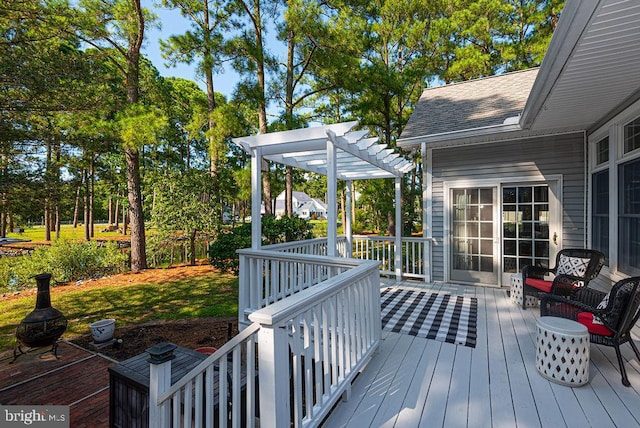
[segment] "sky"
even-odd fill
[[[189,65],[180,63],[173,67],[165,66],[166,62],[162,57],[159,42],[160,39],[166,40],[172,35],[184,34],[190,27],[190,23],[186,18],[182,17],[178,10],[169,10],[165,8],[155,7],[155,11],[161,24],[162,28],[154,28],[146,31],[145,42],[143,49],[144,54],[153,64],[158,70],[161,75],[165,77],[180,77],[186,79],[195,81],[203,90],[207,90],[203,78],[196,78],[195,68],[195,64]],[[239,78],[237,73],[228,66],[222,75],[214,75],[214,90],[223,94],[229,99]]]

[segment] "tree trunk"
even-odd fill
[[[52,227],[51,222],[51,187],[50,178],[52,166],[52,152],[51,141],[47,140],[46,153],[45,179],[45,183],[44,214],[44,223],[45,241],[51,241],[51,231]]]
[[[89,185],[88,172],[86,168],[83,171],[83,181],[84,185],[83,198],[83,217],[84,233],[84,237],[86,241],[90,241],[91,238],[89,226],[89,211],[90,213],[89,206]]]
[[[130,222],[131,228],[131,272],[138,272],[147,268],[144,216],[141,191],[140,160],[139,149],[132,147],[126,147],[124,151],[127,167],[127,180]],[[126,55],[126,69],[125,82],[128,103],[132,105],[137,103],[139,99],[139,63],[140,51],[144,37],[144,17],[140,0],[134,0],[137,22],[137,29],[129,34],[129,44]]]
[[[340,196],[341,214],[342,226],[343,234],[345,234],[345,228],[347,219],[346,218],[347,214],[345,208],[346,210],[346,189],[343,187],[340,192]]]
[[[190,235],[190,247],[191,251],[190,260],[190,264],[191,266],[195,266],[196,262],[195,239],[196,241],[196,232],[194,229]]]
[[[90,164],[89,179],[90,177],[89,186],[89,225],[90,237],[93,238],[94,236],[94,203],[95,197],[94,199],[95,183],[95,158],[92,156]]]
[[[206,83],[208,115],[209,142],[210,162],[210,171],[215,180],[218,174],[217,170],[218,152],[213,132],[215,125],[213,118],[213,113],[216,107],[213,80],[213,57],[210,49],[211,41],[211,31],[208,0],[203,0],[203,16],[204,20],[202,28],[203,32],[204,49],[203,56],[203,65]]]
[[[127,235],[128,231],[128,220],[127,209],[126,211],[123,207],[122,212],[122,217],[123,231],[123,235]]]
[[[254,17],[254,27],[256,38],[256,56],[257,78],[259,91],[258,98],[258,108],[259,130],[260,134],[267,134],[266,94],[264,50],[262,32],[261,9],[261,5],[259,0],[254,0],[254,9],[253,13]],[[266,166],[266,172],[262,174],[265,212],[266,215],[273,215],[272,204],[271,184],[269,173],[269,162],[265,160],[263,166]]]
[[[294,128],[293,118],[294,110],[293,102],[294,90],[294,81],[295,35],[293,30],[289,28],[287,35],[288,46],[287,51],[287,64],[285,84],[285,121],[286,129],[290,130]],[[285,190],[285,214],[289,217],[293,217],[293,169],[290,165],[286,167]]]
[[[117,194],[116,202],[115,207],[114,218],[114,222],[116,229],[118,228],[119,224],[120,201],[120,194]]]
[[[110,195],[108,199],[108,225],[112,225],[113,223],[113,197]]]
[[[59,240],[60,238],[61,223],[60,208],[59,203],[57,203],[55,209],[55,232],[56,240]]]
[[[293,167],[287,165],[286,169],[285,186],[285,204],[286,202],[285,212],[288,217],[293,217]]]
[[[128,198],[129,206],[128,215],[130,224],[131,236],[131,268],[132,272],[138,272],[147,268],[146,257],[146,249],[144,221],[141,192],[141,181],[139,165],[139,151],[127,147],[125,150],[125,156],[127,163],[127,172]]]
[[[73,228],[77,228],[78,224],[79,210],[80,195],[81,195],[82,180],[81,179],[81,184],[77,187],[74,208],[73,224]]]

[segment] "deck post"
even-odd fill
[[[262,234],[261,229],[261,213],[262,191],[261,175],[262,159],[261,147],[256,147],[251,150],[251,178],[252,196],[251,213],[252,249],[259,249],[261,246],[261,238]]]
[[[289,394],[289,352],[287,340],[289,329],[275,327],[271,324],[262,324],[258,334],[258,352],[260,411],[260,426],[267,428],[285,427],[290,425],[290,408],[291,398]]]
[[[396,282],[402,282],[402,222],[401,189],[402,177],[395,177],[395,231],[394,254],[394,262]]]
[[[353,251],[352,247],[353,243],[352,224],[351,211],[352,213],[352,196],[353,180],[347,180],[346,185],[346,198],[345,215],[346,223],[344,226],[344,234],[345,234],[347,243],[346,244],[347,247],[345,257],[353,258]]]
[[[329,137],[326,142],[327,158],[327,210],[328,214],[327,239],[327,256],[336,257],[337,225],[337,183],[336,150],[333,142]]]
[[[170,388],[171,384],[171,361],[174,357],[173,352],[177,346],[169,343],[159,343],[146,350],[150,356],[148,360],[150,364],[149,393],[149,427],[157,427],[168,426],[170,423],[170,409],[168,405],[158,406],[158,397]]]

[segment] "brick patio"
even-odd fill
[[[59,344],[57,359],[47,348],[41,348],[20,357],[13,363],[10,355],[0,360],[0,403],[8,405],[70,405],[71,427],[107,427],[109,423],[109,380],[107,368],[116,363],[100,354],[82,349],[62,340]]]

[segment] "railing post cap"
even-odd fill
[[[177,348],[177,345],[171,343],[163,342],[154,345],[146,350],[150,357],[146,361],[152,364],[161,364],[165,362],[169,361],[175,358],[175,355],[173,355],[173,351]]]

